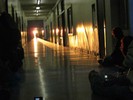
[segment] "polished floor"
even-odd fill
[[[24,49],[25,53],[25,57],[24,61],[23,68],[16,77],[18,77],[19,83],[12,88],[12,91],[11,96],[12,100],[34,100],[35,97],[43,97],[43,100],[109,100],[109,99],[97,97],[98,96],[93,95],[88,78],[88,74],[91,70],[96,69],[94,70],[99,70],[99,65],[97,62],[96,58],[88,55],[86,53],[82,53],[69,48],[65,48],[45,41],[40,39],[35,38],[31,41],[25,45]],[[35,99],[38,100],[42,100],[40,99]]]
[[[23,68],[24,68],[24,74],[25,80],[21,83],[20,87],[18,100],[34,100],[34,97],[43,97],[43,100],[92,100],[92,95],[90,85],[88,79],[88,75],[89,71],[93,69],[97,69],[98,64],[97,63],[96,59],[85,54],[71,49],[62,47],[39,39],[34,39],[26,45],[24,49],[25,51],[25,56]]]

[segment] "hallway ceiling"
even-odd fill
[[[42,18],[46,19],[50,12],[51,10],[52,12],[52,9],[55,5],[58,0],[40,0],[40,4],[37,4],[38,0],[20,0],[21,5],[22,9],[24,12],[27,18],[31,18],[34,19],[39,18],[37,19]],[[37,11],[36,7],[40,7],[39,11],[38,9]]]

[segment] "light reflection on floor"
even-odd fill
[[[35,96],[39,96],[43,97],[43,100],[100,100],[98,99],[94,99],[94,97],[91,90],[90,85],[88,78],[88,74],[92,69],[98,70],[98,64],[96,60],[97,59],[85,54],[79,52],[75,52],[74,50],[50,43],[36,38],[37,39],[34,39],[25,46],[25,56],[24,65],[23,67],[25,71],[25,80],[22,84],[21,82],[20,90],[19,99],[16,100],[33,100]]]

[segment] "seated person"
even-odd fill
[[[105,74],[100,74],[100,73],[93,70],[89,74],[89,79],[93,93],[101,96],[113,97],[114,99],[127,100],[132,100],[133,98],[133,74],[132,69],[130,72],[126,70],[124,70],[130,73],[128,74],[129,73],[125,74],[121,75],[121,74],[117,76],[112,75],[108,74],[104,75]],[[125,36],[121,41],[120,49],[124,57],[123,64],[123,66],[122,67],[126,69],[133,68],[133,37],[131,36]]]
[[[112,31],[112,36],[117,39],[117,40],[114,50],[111,55],[106,57],[102,60],[97,61],[102,65],[105,66],[110,66],[117,65],[121,66],[124,59],[124,57],[120,49],[121,39],[124,37],[122,29],[119,27],[115,27]]]

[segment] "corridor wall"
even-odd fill
[[[104,0],[98,1],[100,0],[59,0],[56,6],[51,14],[48,18],[45,25],[47,27],[49,27],[49,30],[47,30],[47,33],[50,34],[48,38],[49,41],[64,46],[63,44],[59,42],[64,39],[67,45],[64,45],[77,50],[84,51],[92,55],[99,56],[100,53],[102,52],[103,57],[107,55],[111,54],[112,51],[114,47],[113,43],[112,32],[112,28],[120,25],[123,29],[124,23],[126,23],[128,27],[128,23],[126,19],[126,22],[119,22],[119,21],[121,17],[117,15],[119,14],[122,14],[124,11],[125,14],[124,9],[123,9],[122,13],[121,12],[120,13],[118,9],[123,6],[123,2],[126,0],[117,0],[117,2],[116,4],[116,0]],[[127,26],[124,30],[125,33],[128,33],[129,29]],[[60,25],[61,24],[63,24],[61,23],[65,23],[65,27],[63,30]],[[65,12],[65,18],[62,17]],[[64,3],[64,5],[63,6],[61,2],[63,1]],[[64,10],[62,10],[62,6],[64,7]],[[103,11],[98,9],[102,9],[103,7]],[[102,45],[98,45],[101,43],[102,41]],[[102,38],[100,37],[102,34]],[[120,5],[121,3],[122,5],[122,6]],[[126,14],[125,17],[127,17]],[[131,27],[133,26],[131,25],[130,25]],[[114,10],[115,8],[115,12]],[[101,30],[102,28],[102,32]]]

